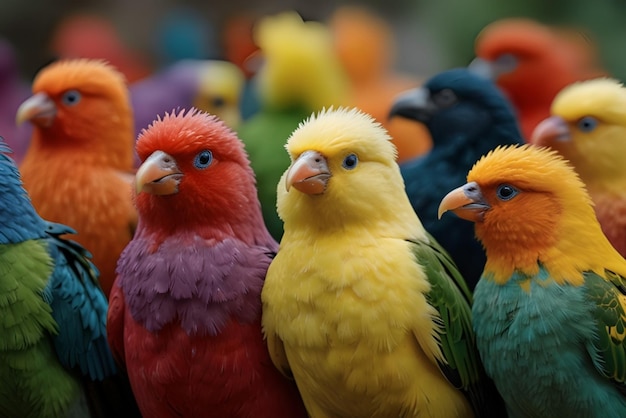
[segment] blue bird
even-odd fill
[[[421,87],[409,90],[398,96],[390,109],[389,117],[403,117],[425,124],[431,134],[433,146],[429,153],[400,165],[407,193],[413,207],[425,227],[449,253],[472,291],[481,276],[486,260],[485,253],[479,241],[475,238],[473,225],[449,214],[438,221],[438,206],[446,192],[465,183],[467,174],[475,162],[482,156],[499,145],[522,144],[522,135],[512,106],[493,82],[471,72],[466,68],[454,68],[437,74],[425,82]]]
[[[65,225],[49,222],[41,218],[32,205],[14,161],[7,155],[12,150],[0,140],[0,396],[0,417],[54,417],[79,416],[86,417],[103,416],[102,405],[121,398],[98,394],[112,391],[101,387],[118,374],[106,337],[106,318],[108,302],[98,283],[98,271],[90,259],[91,255],[79,244],[64,237],[76,232]]]

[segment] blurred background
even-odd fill
[[[180,58],[225,58],[224,41],[229,24],[244,16],[261,16],[287,10],[297,10],[305,19],[326,21],[338,6],[350,3],[334,0],[267,0],[261,1],[239,0],[206,1],[138,0],[84,1],[72,0],[1,0],[0,5],[0,36],[10,42],[16,50],[18,70],[24,79],[31,80],[37,70],[64,51],[101,48],[129,67],[125,73],[138,78]],[[467,64],[473,56],[473,39],[487,23],[502,17],[521,16],[534,18],[544,23],[574,27],[597,44],[602,62],[612,75],[622,80],[626,78],[626,1],[604,0],[593,2],[578,0],[510,0],[451,0],[431,1],[409,0],[367,0],[351,3],[367,7],[391,24],[396,43],[395,65],[398,70],[425,77],[446,68]],[[99,17],[89,23],[86,19],[72,23],[71,19],[79,14]]]

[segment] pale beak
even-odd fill
[[[35,94],[23,102],[19,107],[16,113],[16,124],[19,125],[27,120],[38,126],[45,127],[51,126],[57,113],[57,109],[55,104],[47,94],[41,92]]]
[[[144,192],[156,195],[170,195],[178,192],[178,187],[183,175],[178,167],[175,159],[163,151],[157,150],[150,155],[139,168],[136,173],[135,180],[135,185],[137,194]]]
[[[563,142],[571,140],[571,135],[568,124],[561,116],[552,116],[545,119],[536,126],[531,136],[530,143],[539,146],[549,146],[558,141]]]
[[[316,151],[309,150],[304,152],[296,159],[288,170],[285,178],[287,192],[291,186],[303,193],[315,195],[324,193],[326,189],[328,181],[332,175],[329,170],[326,158],[320,153]]]
[[[474,222],[482,222],[486,211],[490,209],[489,205],[485,200],[478,184],[474,182],[470,182],[449,192],[442,200],[439,206],[438,213],[439,220],[443,214],[448,211],[452,211],[460,218]]]

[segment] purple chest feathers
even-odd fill
[[[159,331],[164,325],[177,321],[189,335],[216,335],[231,318],[244,322],[252,322],[258,319],[261,313],[261,302],[260,295],[267,269],[274,255],[266,247],[251,247],[237,240],[229,239],[219,242],[208,242],[199,237],[190,245],[177,240],[168,240],[162,243],[155,252],[149,252],[150,243],[136,237],[123,252],[118,263],[119,284],[122,288],[127,305],[134,319],[151,332]]]

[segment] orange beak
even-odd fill
[[[135,185],[137,194],[144,192],[156,195],[170,195],[178,192],[178,187],[183,176],[183,174],[178,167],[175,159],[163,151],[157,150],[151,154],[139,168],[136,173],[135,180]]]
[[[476,182],[470,182],[449,192],[442,200],[439,206],[438,213],[439,220],[443,214],[448,211],[452,211],[460,218],[474,222],[482,222],[484,219],[484,215],[490,208],[483,196],[480,188]]]
[[[57,109],[55,104],[47,94],[41,92],[35,94],[23,102],[19,107],[16,113],[16,124],[19,125],[28,120],[34,124],[41,127],[47,127],[51,126],[57,113]]]
[[[552,116],[545,119],[535,127],[531,136],[530,143],[539,146],[551,146],[554,142],[559,141],[563,142],[571,140],[571,136],[567,122],[562,118],[558,116]]]
[[[303,193],[315,195],[324,193],[326,189],[328,181],[332,175],[329,170],[326,158],[320,153],[316,151],[309,150],[304,152],[296,159],[288,170],[286,176],[286,188],[288,192],[291,186]]]

